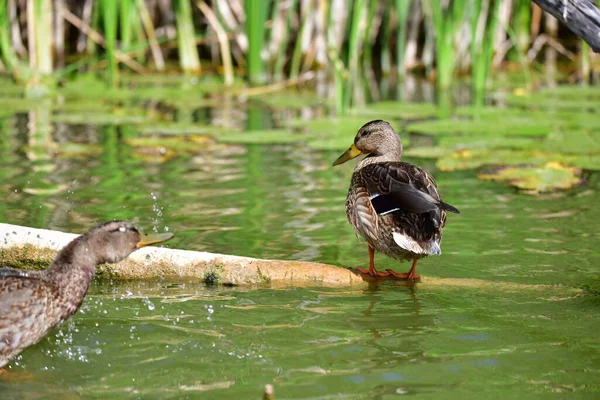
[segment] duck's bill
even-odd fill
[[[136,247],[139,248],[158,243],[164,242],[174,237],[173,233],[150,234],[141,233],[141,237],[142,236],[141,240],[137,243]]]
[[[356,148],[354,144],[351,147],[333,162],[333,166],[335,166],[341,164],[358,156],[362,154],[362,152]]]

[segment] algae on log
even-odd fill
[[[206,282],[236,285],[274,282],[303,285],[315,284],[339,286],[355,285],[365,282],[360,276],[347,269],[319,263],[296,261],[268,260],[203,252],[181,250],[149,246],[136,251],[123,261],[113,264],[100,265],[97,270],[97,275],[120,279],[191,278],[199,279]],[[50,265],[59,250],[79,235],[0,223],[0,266],[7,266],[25,269],[45,269]]]
[[[532,0],[541,8],[552,15],[564,24],[573,32],[587,42],[595,53],[600,53],[600,11],[593,3],[588,0]]]

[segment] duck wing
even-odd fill
[[[440,210],[460,213],[458,209],[442,201],[439,195],[435,181],[429,173],[421,168],[405,162],[386,162],[370,164],[360,169],[359,173],[370,195],[372,205],[376,212],[380,215],[399,210],[405,213],[421,214]]]

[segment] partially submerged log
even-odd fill
[[[116,264],[98,266],[97,275],[118,279],[194,278],[207,282],[233,285],[277,282],[302,285],[317,284],[337,286],[346,286],[364,283],[362,278],[348,269],[325,264],[299,261],[268,260],[245,257],[149,246],[136,251],[124,260]],[[45,269],[50,265],[59,250],[79,235],[49,230],[0,223],[0,266],[8,266],[25,269]]]
[[[593,3],[588,0],[532,0],[541,8],[552,15],[561,22],[566,25],[569,29],[588,43],[595,53],[600,53],[600,10]]]

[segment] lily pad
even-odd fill
[[[432,135],[481,135],[508,136],[544,136],[550,133],[551,129],[548,124],[523,117],[505,120],[501,123],[492,123],[487,119],[483,118],[479,119],[446,119],[420,122],[407,125],[407,131],[411,133],[427,134]]]
[[[179,153],[194,153],[205,150],[214,144],[214,140],[211,136],[193,135],[187,136],[163,137],[152,137],[132,138],[124,139],[124,142],[139,149],[144,149],[144,153],[151,153],[148,149],[152,149],[158,154],[165,154],[166,151],[170,150]]]
[[[595,170],[600,170],[600,157],[596,155],[582,155],[562,154],[554,152],[545,152],[537,150],[483,149],[463,149],[452,153],[445,155],[438,159],[436,166],[442,170],[447,171],[475,169],[485,166],[497,165],[501,166],[510,165],[528,165],[541,166],[549,162],[558,162],[586,169]]]
[[[294,143],[301,142],[306,140],[306,135],[291,132],[288,130],[257,130],[255,131],[249,131],[233,134],[229,134],[217,137],[217,141],[224,143],[255,144],[273,144]]]
[[[299,119],[283,121],[284,126],[300,129],[316,135],[347,136],[351,142],[352,140],[361,126],[370,121],[370,118],[358,117],[342,117],[338,118],[320,118],[309,120],[303,119]]]
[[[535,194],[557,190],[566,190],[582,183],[581,169],[574,167],[566,167],[560,163],[554,162],[549,162],[541,167],[524,166],[516,167],[505,167],[497,169],[495,171],[478,175],[481,180],[489,180],[508,183],[508,184],[524,190],[528,193]]]
[[[241,131],[214,125],[191,124],[179,123],[160,123],[158,124],[151,124],[138,126],[138,132],[142,135],[155,135],[166,136],[189,135],[210,135],[218,138],[222,135],[226,135],[231,133],[236,134]]]
[[[552,132],[543,143],[541,147],[545,150],[550,151],[558,151],[564,154],[597,154],[600,158],[600,132],[576,131],[568,131],[564,132]]]
[[[438,139],[438,146],[444,148],[456,150],[465,149],[532,149],[541,147],[543,142],[540,138],[510,137],[480,136],[470,136],[463,135],[459,136],[443,136]]]
[[[358,130],[366,123],[374,118],[364,118],[353,116],[354,117],[336,118],[325,118],[309,120],[292,120],[284,122],[286,126],[298,129],[306,133],[306,139],[311,148],[323,150],[340,149],[346,149],[351,145]],[[402,138],[404,146],[410,142],[408,138],[405,134]],[[392,123],[392,124],[398,130],[400,127]]]
[[[445,171],[473,169],[488,165],[518,165],[523,164],[542,165],[550,161],[562,160],[561,156],[557,154],[550,154],[534,151],[493,149],[463,149],[441,158],[436,163],[437,167]]]
[[[412,120],[436,117],[440,116],[441,114],[439,107],[431,103],[412,103],[389,101],[384,101],[371,104],[367,107],[357,108],[350,110],[349,114],[355,116],[360,116],[370,120],[373,119],[391,119]]]
[[[451,154],[455,151],[452,149],[447,147],[437,146],[424,146],[420,147],[415,147],[409,148],[403,151],[404,156],[419,158],[437,159]]]
[[[150,110],[145,110],[138,108],[115,108],[110,112],[92,111],[65,113],[60,112],[52,115],[53,122],[61,122],[75,124],[102,125],[137,124],[139,124],[153,120],[159,120],[163,117],[158,112]]]
[[[266,93],[262,95],[253,97],[256,100],[270,107],[274,108],[297,109],[307,107],[314,107],[321,106],[328,103],[323,98],[318,96],[312,91],[285,90],[271,93]]]
[[[69,159],[74,159],[90,157],[95,157],[103,152],[103,147],[99,145],[79,143],[61,143],[55,151],[55,155],[60,158]]]
[[[597,112],[600,98],[597,88],[592,88],[580,86],[567,86],[563,87],[545,89],[532,93],[513,93],[506,98],[506,103],[512,106],[536,109],[587,111]]]

